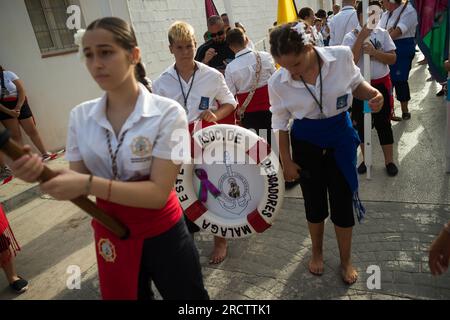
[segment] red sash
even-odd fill
[[[176,193],[172,191],[164,208],[159,210],[130,207],[124,206],[110,202],[101,199],[97,199],[97,206],[120,221],[127,225],[130,230],[130,237],[126,240],[121,240],[114,235],[95,220],[91,221],[94,231],[97,259],[101,293],[104,300],[136,300],[138,292],[138,280],[140,269],[143,244],[145,239],[157,236],[167,231],[179,221],[182,215],[182,210],[177,198]]]
[[[263,87],[256,89],[255,93],[247,108],[245,112],[269,111],[270,107],[268,88],[268,85],[263,86]],[[244,102],[249,94],[250,93],[243,93],[237,95],[237,98],[240,106],[242,106]]]
[[[394,97],[392,93],[392,88],[393,88],[391,80],[390,74],[387,74],[385,77],[371,80],[371,84],[374,85],[383,85],[386,89],[388,93],[388,97],[384,97],[385,99],[387,98],[389,99],[390,109],[390,117],[391,119],[394,114]]]
[[[10,102],[17,101],[18,99],[18,97],[4,97],[4,98],[0,100],[3,102]]]
[[[0,266],[1,267],[8,263],[12,257],[11,250],[7,250],[12,248],[15,257],[20,248],[10,227],[2,206],[0,203],[0,251],[1,255]]]

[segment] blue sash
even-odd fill
[[[407,81],[409,77],[409,73],[411,69],[413,60],[415,55],[415,47],[416,43],[414,38],[403,38],[405,39],[394,40],[396,47],[396,53],[397,57],[395,65],[390,65],[390,73],[392,81]]]
[[[350,118],[348,112],[344,112],[334,117],[317,120],[303,118],[302,120],[296,119],[291,130],[294,137],[299,140],[303,140],[324,149],[329,148],[334,150],[334,156],[338,167],[345,178],[353,194],[353,199],[354,211],[356,212],[358,220],[361,223],[365,215],[365,209],[359,198],[358,189],[358,180],[356,168],[357,154],[357,149],[360,143],[360,140],[356,131],[353,126]]]

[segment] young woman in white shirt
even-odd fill
[[[147,84],[134,31],[128,23],[118,18],[109,17],[92,21],[82,39],[82,48],[88,70],[97,83],[106,92],[102,98],[86,102],[73,109],[70,116],[66,156],[70,164],[70,170],[62,170],[57,177],[41,185],[42,190],[60,200],[69,200],[84,195],[94,195],[97,199],[97,205],[106,212],[124,223],[130,229],[130,237],[123,241],[94,220],[93,224],[102,299],[152,299],[149,283],[153,281],[164,299],[208,299],[208,294],[204,288],[197,250],[183,220],[182,210],[173,189],[181,162],[189,153],[189,145],[181,146],[183,156],[171,151],[178,146],[172,136],[174,132],[187,134],[187,121],[185,113],[177,102],[151,94],[144,84]],[[27,155],[14,162],[12,168],[16,176],[26,181],[35,181],[43,169],[42,160],[35,155]]]
[[[348,47],[314,47],[303,23],[291,23],[276,28],[270,35],[271,53],[275,60],[281,67],[269,81],[269,91],[271,102],[272,126],[278,135],[281,160],[286,181],[294,181],[299,179],[305,202],[305,207],[312,244],[312,257],[309,263],[309,271],[316,276],[324,273],[322,245],[323,247],[324,220],[328,217],[328,193],[331,212],[331,220],[334,224],[340,253],[342,278],[345,283],[352,284],[357,280],[357,273],[351,262],[351,243],[355,209],[359,221],[363,218],[365,210],[359,200],[356,167],[356,151],[360,141],[347,112],[351,104],[353,95],[363,100],[369,100],[369,104],[374,112],[378,112],[383,104],[383,95],[365,81],[354,63],[351,51]],[[294,120],[292,128],[288,127],[292,118]],[[291,130],[291,140],[288,134]],[[292,156],[290,151],[292,145]]]
[[[391,123],[391,116],[393,112],[394,104],[392,93],[392,83],[390,77],[389,65],[394,64],[396,60],[395,45],[387,30],[377,27],[371,30],[366,26],[362,27],[362,3],[360,2],[357,7],[358,18],[361,26],[349,33],[344,37],[343,44],[352,48],[355,62],[361,70],[362,74],[364,68],[363,53],[369,54],[371,61],[371,85],[378,89],[384,95],[384,104],[382,110],[372,116],[373,124],[377,131],[380,143],[384,154],[386,171],[389,176],[396,176],[399,171],[393,160],[393,145],[394,141]],[[352,107],[352,119],[356,125],[361,142],[361,149],[364,156],[364,124],[363,101],[355,98]],[[367,171],[364,161],[358,167],[358,173],[363,174]],[[378,6],[381,8],[379,1],[370,1],[369,6]],[[367,37],[371,38],[369,43],[364,42]]]
[[[153,90],[155,94],[171,98],[179,102],[184,108],[188,116],[189,128],[191,133],[205,127],[212,125],[225,119],[234,112],[237,104],[225,81],[224,76],[217,70],[194,60],[196,48],[195,34],[192,26],[184,22],[177,21],[170,26],[168,34],[170,52],[174,55],[175,62],[153,82]],[[227,252],[227,243],[225,238],[214,236],[214,249],[211,255],[210,263],[215,264],[221,263],[225,259]],[[187,220],[189,230],[192,234],[200,230],[195,224]]]

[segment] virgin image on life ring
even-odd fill
[[[214,125],[195,132],[193,136],[193,163],[183,165],[178,176],[175,187],[178,197],[187,217],[203,230],[217,236],[228,238],[242,238],[263,232],[270,228],[281,209],[284,197],[284,180],[278,156],[271,149],[264,140],[253,132],[238,126],[228,125]]]

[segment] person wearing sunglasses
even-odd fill
[[[211,67],[216,69],[222,73],[224,73],[227,64],[233,60],[235,56],[234,52],[229,48],[225,41],[226,34],[225,29],[226,31],[224,22],[221,17],[217,16],[211,16],[208,20],[207,24],[208,26],[208,31],[210,35],[210,40],[205,43],[198,48],[195,60],[203,63]]]

